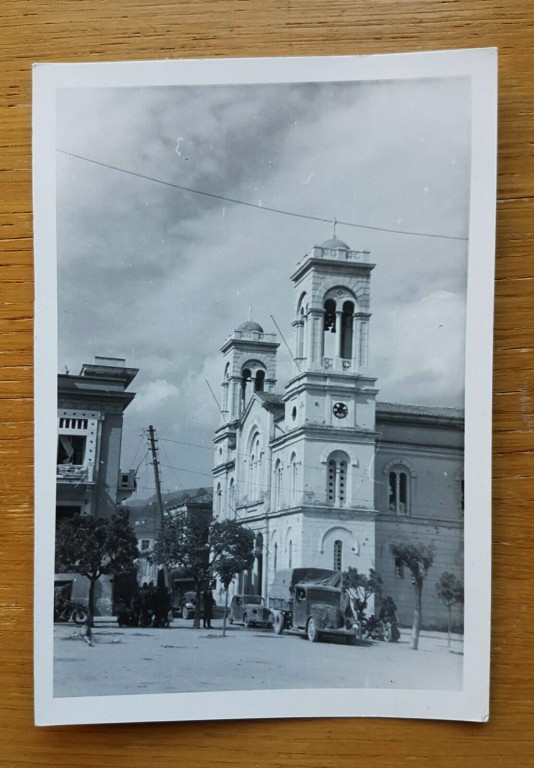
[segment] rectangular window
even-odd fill
[[[149,550],[150,546],[150,540],[149,540],[143,539],[145,540],[141,540],[141,551],[145,551]]]
[[[74,435],[59,435],[58,442],[57,461],[57,465],[64,464],[68,464],[76,466],[83,466],[85,457],[86,437]]]

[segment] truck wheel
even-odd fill
[[[284,617],[282,613],[277,610],[274,614],[274,620],[273,624],[274,628],[274,632],[279,635],[283,632],[284,626]]]
[[[308,621],[307,630],[307,637],[310,642],[318,642],[320,638],[320,635],[318,630],[314,619],[310,618]]]

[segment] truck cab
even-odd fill
[[[341,575],[334,572],[323,572],[315,574],[303,574],[297,573],[280,575],[279,579],[274,578],[278,588],[273,590],[275,594],[270,599],[269,604],[273,617],[275,631],[279,634],[285,630],[306,634],[310,642],[316,642],[328,635],[336,635],[345,637],[347,642],[354,643],[358,635],[358,625],[356,620],[343,616],[341,609],[341,599],[342,593],[340,581],[336,578]],[[307,576],[307,580],[295,581],[298,576]]]

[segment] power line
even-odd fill
[[[56,148],[57,152],[98,166],[106,168],[135,177],[151,181],[168,187],[211,198],[268,212],[304,219],[356,228],[402,235],[423,237],[461,241],[468,241],[468,237],[463,237],[443,234],[412,231],[354,223],[300,213],[249,202],[193,188],[156,178],[148,175],[133,171],[60,149]]]

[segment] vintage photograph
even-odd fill
[[[482,718],[478,705],[487,693],[489,618],[489,443],[489,413],[483,412],[491,387],[491,327],[473,327],[473,318],[490,318],[493,266],[492,236],[492,138],[478,143],[481,98],[493,105],[494,52],[475,51],[390,57],[326,59],[225,61],[119,65],[51,65],[37,78],[35,123],[37,300],[36,381],[47,391],[36,402],[38,472],[36,506],[36,697],[53,722],[345,714]],[[478,338],[479,369],[470,369],[473,343]],[[43,190],[47,168],[54,174],[45,194]],[[487,500],[471,512],[470,499]],[[479,472],[469,461],[479,451]],[[39,269],[50,283],[39,287]],[[486,199],[474,195],[485,184]]]

